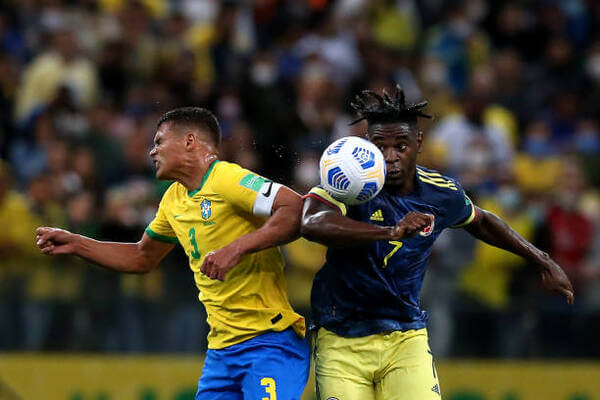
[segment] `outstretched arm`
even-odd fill
[[[223,248],[206,255],[200,270],[210,278],[224,280],[227,272],[237,264],[242,256],[248,254],[287,243],[299,237],[300,227],[300,219],[302,203],[301,197],[294,191],[286,187],[281,187],[276,196],[272,208],[272,214],[267,220],[264,225],[255,231],[242,236]]]
[[[542,277],[542,281],[547,290],[554,291],[565,296],[569,304],[572,304],[574,300],[574,292],[571,283],[561,267],[550,258],[548,254],[542,251],[529,242],[511,228],[501,219],[492,213],[476,207],[477,218],[470,224],[465,227],[468,232],[476,238],[483,241],[488,244],[508,251],[522,257],[538,267]]]
[[[343,215],[332,207],[313,197],[307,197],[304,202],[301,226],[301,232],[303,236],[312,241],[318,242],[331,247],[345,247],[380,240],[396,240],[411,236],[428,226],[431,222],[431,215],[414,212],[409,213],[394,226],[382,226],[354,220]]]
[[[164,257],[175,245],[154,240],[145,233],[140,241],[136,243],[127,243],[105,242],[99,241],[61,229],[46,227],[41,227],[36,230],[37,236],[37,244],[43,253],[50,255],[67,254],[73,254],[112,270],[127,273],[145,273],[155,268]]]

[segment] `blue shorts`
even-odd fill
[[[282,332],[271,332],[263,334],[249,340],[221,349],[208,349],[196,396],[195,400],[300,400],[308,379],[310,364],[309,347],[306,340],[301,338],[290,328]]]

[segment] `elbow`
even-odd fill
[[[156,268],[158,264],[154,263],[147,262],[144,264],[142,264],[138,270],[138,273],[141,274],[145,274],[150,272]]]
[[[133,260],[132,264],[128,270],[129,273],[134,274],[145,274],[150,272],[158,266],[159,261],[151,257],[152,256],[143,250],[141,243],[137,243],[137,253]]]
[[[144,274],[148,273],[154,269],[156,268],[156,264],[148,260],[138,260],[132,267],[130,271],[130,273],[135,274]]]
[[[293,241],[299,238],[301,234],[301,223],[300,218],[296,217],[289,218],[282,224],[286,227],[283,231],[283,239],[285,243]]]
[[[322,227],[324,220],[323,215],[316,214],[312,215],[305,216],[301,219],[300,228],[300,234],[304,237],[309,240],[313,240],[318,239],[319,235],[320,228]]]
[[[300,235],[303,237],[308,237],[309,234],[310,236],[311,224],[311,217],[309,216],[303,216],[300,221]]]

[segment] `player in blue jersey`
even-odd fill
[[[546,254],[528,242],[495,215],[474,205],[456,180],[417,165],[416,158],[421,149],[423,137],[417,126],[417,117],[430,117],[421,111],[427,102],[406,105],[400,86],[394,98],[365,90],[352,105],[361,118],[354,122],[365,119],[368,124],[366,137],[380,148],[385,158],[387,175],[385,185],[381,193],[368,203],[348,207],[334,199],[320,187],[313,188],[305,198],[301,231],[306,238],[329,246],[325,266],[316,274],[311,295],[313,317],[317,329],[314,354],[319,399],[360,400],[380,399],[393,400],[440,400],[441,393],[427,337],[426,325],[427,315],[420,307],[419,295],[428,258],[435,240],[445,228],[463,228],[478,239],[521,256],[536,265],[546,288],[565,296],[569,303],[573,302],[573,288],[563,270]]]

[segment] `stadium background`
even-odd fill
[[[476,203],[495,212],[560,263],[576,287],[576,304],[568,308],[563,299],[543,293],[536,276],[524,261],[476,242],[462,230],[448,232],[437,241],[421,299],[430,313],[431,346],[440,362],[442,390],[454,400],[595,399],[600,378],[598,330],[600,318],[600,3],[593,0],[452,1],[448,0],[261,0],[249,1],[179,0],[5,0],[0,7],[0,358],[0,399],[187,399],[200,373],[207,328],[184,253],[179,250],[168,256],[159,269],[146,276],[126,276],[107,272],[74,258],[42,257],[34,246],[34,227],[52,224],[100,239],[136,242],[153,215],[166,184],[156,181],[148,155],[157,119],[164,112],[177,106],[200,105],[215,111],[223,129],[222,159],[231,160],[304,192],[317,182],[318,157],[323,148],[337,137],[364,132],[365,125],[347,126],[353,117],[348,102],[362,88],[380,89],[400,82],[409,100],[428,99],[435,119],[422,125],[427,143],[419,163],[459,178]],[[301,240],[284,248],[289,295],[296,309],[308,316],[311,278],[323,261],[323,247]]]

